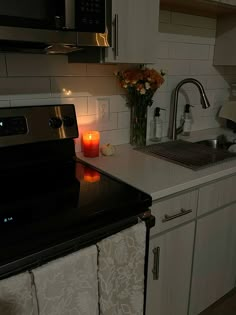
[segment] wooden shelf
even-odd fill
[[[165,10],[180,12],[188,14],[197,15],[215,18],[219,16],[232,14],[236,14],[236,6],[234,6],[222,3],[209,0],[161,0],[160,3],[160,9]]]

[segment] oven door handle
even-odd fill
[[[151,210],[147,210],[149,211],[145,211],[140,217],[140,219],[146,223],[146,227],[149,229],[150,229],[155,226],[155,221],[156,223],[155,215],[154,217],[151,213]]]

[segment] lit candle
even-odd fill
[[[98,131],[87,131],[83,133],[83,137],[82,137],[84,156],[87,157],[95,157],[99,156],[99,149],[100,135]]]

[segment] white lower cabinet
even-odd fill
[[[223,208],[197,220],[196,239],[194,253],[191,295],[190,304],[190,310],[189,315],[196,315],[205,309],[232,289],[235,285],[236,267],[236,204],[234,204]]]
[[[146,315],[187,315],[189,295],[191,274],[195,222],[191,222],[156,236],[150,240],[149,253],[149,267],[147,289]]]
[[[152,207],[152,212],[156,219],[156,225],[151,231],[149,251],[146,315],[197,315],[233,289],[236,284],[236,196],[235,192],[236,174],[217,180],[195,189],[183,192],[161,200],[155,201]]]

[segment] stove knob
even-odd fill
[[[63,119],[63,123],[65,127],[72,127],[73,126],[75,122],[74,118],[68,116],[64,116]]]
[[[62,124],[62,120],[60,118],[56,117],[51,117],[49,120],[49,126],[55,129],[56,129],[60,128]]]

